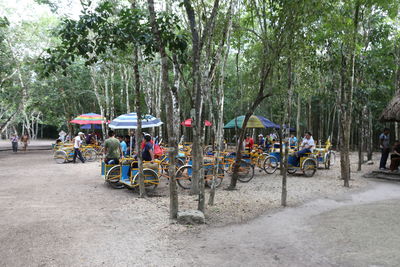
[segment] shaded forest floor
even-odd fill
[[[223,191],[229,181],[229,176],[224,181],[224,185],[217,192],[215,206],[207,208],[207,224],[199,227],[183,226],[172,223],[168,218],[168,186],[165,178],[154,195],[145,199],[139,199],[136,192],[129,190],[115,190],[106,185],[100,175],[100,166],[99,162],[80,164],[57,164],[53,161],[51,151],[38,151],[32,150],[25,153],[0,152],[0,218],[0,266],[22,266],[27,264],[48,266],[139,265],[155,266],[155,259],[163,259],[163,266],[178,265],[185,262],[180,252],[165,254],[167,247],[175,247],[175,235],[197,235],[208,228],[230,224],[246,222],[266,212],[279,209],[281,180],[278,174],[267,176],[257,171],[253,180],[246,184],[238,184],[238,191]],[[332,170],[318,170],[314,177],[288,176],[288,204],[293,208],[307,201],[318,198],[332,197],[350,190],[342,187],[342,182],[339,178],[339,169],[337,163]],[[378,166],[364,166],[363,172],[353,172],[350,191],[361,190],[367,187],[368,183],[360,175]],[[179,190],[180,209],[195,208],[197,204],[194,197],[189,195],[187,191]],[[351,157],[355,164],[357,158]]]

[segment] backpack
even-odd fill
[[[163,149],[159,146],[161,145],[155,144],[154,147],[154,155],[159,156],[163,155],[164,153]]]

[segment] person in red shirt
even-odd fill
[[[152,139],[150,134],[144,133],[143,136],[143,140],[141,144],[141,151],[142,149],[142,152],[145,147],[146,143],[145,138],[146,136],[150,136],[150,141],[149,141],[153,146],[154,144],[154,140]]]
[[[253,147],[254,143],[254,141],[252,137],[248,134],[246,135],[245,144],[245,149],[249,149],[251,151]]]

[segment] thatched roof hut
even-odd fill
[[[391,122],[395,121],[400,122],[400,90],[398,90],[395,95],[391,101],[382,113],[379,120],[387,122]]]

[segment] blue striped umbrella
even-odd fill
[[[109,125],[110,128],[115,129],[137,129],[137,114],[135,113],[131,113],[127,114],[121,115],[114,119]],[[164,123],[161,120],[150,115],[144,115],[142,119],[142,128],[147,128],[158,127],[162,125]]]

